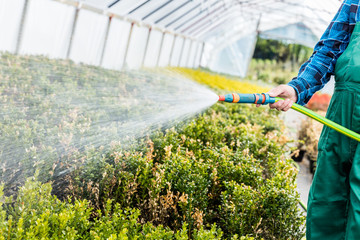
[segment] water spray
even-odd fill
[[[280,100],[284,100],[282,98],[274,97],[270,97],[269,94],[264,93],[260,94],[242,94],[235,93],[229,94],[219,96],[219,101],[234,103],[241,103],[260,104],[264,105],[274,103]],[[360,142],[360,134],[357,133],[338,124],[312,111],[298,104],[294,103],[291,108],[331,128],[351,138]]]

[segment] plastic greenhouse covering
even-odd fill
[[[342,2],[335,0],[220,0],[86,0],[82,1],[70,0],[0,0],[0,51],[7,51],[20,54],[43,55],[53,58],[68,58],[74,61],[118,70],[145,67],[168,66],[180,66],[194,68],[200,65],[215,71],[241,76],[246,74],[248,63],[252,56],[258,34],[264,37],[299,43],[312,47],[319,39]]]

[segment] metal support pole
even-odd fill
[[[176,39],[178,35],[174,35],[174,37],[171,50],[170,54],[169,63],[168,61],[168,66],[171,66],[171,60],[172,58],[175,45]]]
[[[157,60],[157,63],[156,65],[158,68],[159,64],[161,55],[163,46],[162,47],[163,43],[165,34],[165,32],[163,32],[161,41],[160,46],[159,52]]]
[[[24,26],[26,21],[27,13],[29,2],[29,0],[25,0],[24,5],[20,22],[19,28],[17,41],[16,43],[15,54],[18,54],[19,52],[22,41],[24,29]]]
[[[197,43],[197,45],[194,58],[193,61],[192,67],[193,69],[196,62],[197,56],[198,56],[199,46],[201,44]]]
[[[145,48],[143,57],[142,62],[142,67],[144,67],[145,60],[148,48],[150,36],[151,34],[152,28],[150,27],[149,29],[147,38]]]
[[[199,63],[198,68],[201,67],[201,64],[203,56],[205,46],[205,42],[203,42],[202,46],[202,50],[201,50]]]
[[[76,28],[79,12],[80,11],[79,4],[76,9],[72,25],[72,28],[70,36],[68,48],[66,56],[67,59],[69,59],[70,55],[73,42],[74,35]]]
[[[103,61],[105,53],[107,43],[108,39],[109,31],[110,31],[110,27],[112,20],[113,16],[109,16],[108,21],[108,22],[105,35],[104,37],[104,41],[101,55],[100,62],[100,67],[103,63]]]
[[[122,68],[124,69],[125,68],[127,59],[128,51],[130,44],[132,34],[134,25],[136,23],[132,22],[131,25],[130,29],[127,43],[124,56],[123,64]]]
[[[180,55],[178,63],[177,67],[178,66],[179,68],[180,65],[183,53],[185,43],[186,39],[185,36],[183,42],[180,53]]]
[[[190,66],[189,65],[189,61],[191,53],[191,49],[193,44],[193,41],[191,41],[189,48],[188,54],[186,62],[186,67]]]

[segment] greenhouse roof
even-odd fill
[[[162,28],[203,41],[220,44],[224,42],[235,40],[254,31],[263,32],[299,23],[300,28],[307,28],[307,32],[312,32],[315,38],[319,38],[341,4],[340,0],[327,0],[325,9],[323,0],[305,0],[301,1],[295,0],[207,0],[142,0],[138,1],[128,0],[86,0],[81,2],[122,16]],[[300,35],[295,39],[288,39],[297,42],[304,42]],[[281,36],[275,34],[275,38],[282,38],[287,39],[287,35]]]
[[[0,50],[23,54],[36,54],[49,56],[55,58],[67,58],[82,63],[98,65],[113,69],[133,68],[161,66],[205,67],[215,71],[240,76],[245,76],[256,45],[257,36],[273,39],[277,39],[313,47],[319,39],[340,6],[341,1],[337,0],[198,0],[38,0],[20,0],[14,1],[0,0],[0,29],[3,34],[0,43]]]

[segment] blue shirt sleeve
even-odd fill
[[[324,86],[329,80],[334,73],[336,61],[345,50],[349,43],[352,32],[355,26],[355,17],[353,17],[357,11],[359,4],[351,4],[352,0],[345,0],[332,21],[319,41],[316,45],[313,53],[309,60],[301,66],[297,77],[293,79],[287,84],[294,88],[297,93],[298,98],[297,103],[304,106],[310,99],[314,93],[324,87]]]

